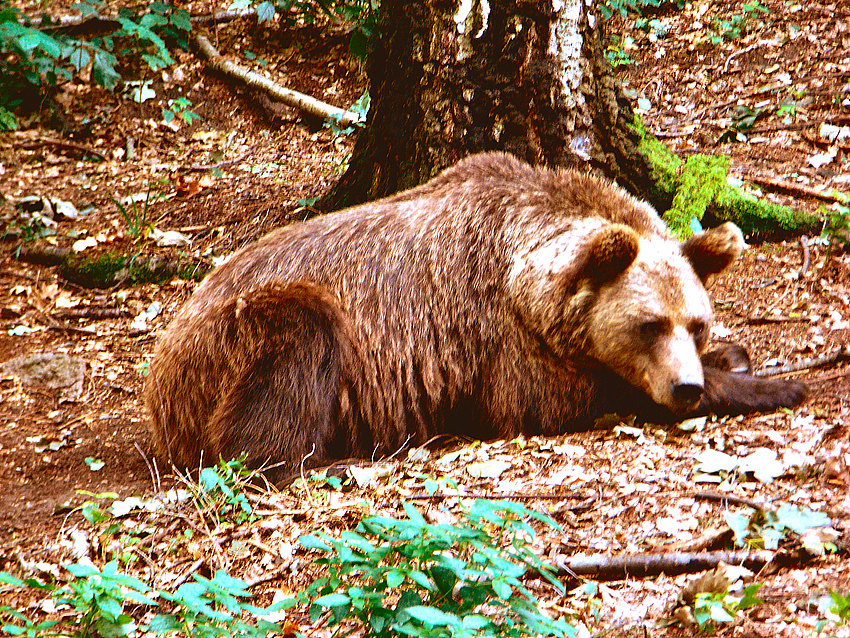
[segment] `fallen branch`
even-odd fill
[[[252,88],[260,89],[273,98],[290,106],[297,108],[306,113],[323,120],[333,121],[343,128],[361,124],[363,120],[362,115],[324,103],[309,96],[278,85],[260,74],[240,66],[223,58],[210,42],[206,36],[198,34],[193,37],[192,42],[211,68],[231,78],[242,82]]]
[[[601,580],[618,580],[628,578],[652,576],[664,573],[669,575],[685,573],[694,573],[715,568],[722,562],[735,565],[742,565],[754,571],[762,568],[776,558],[774,551],[715,551],[688,553],[637,554],[615,556],[597,555],[580,555],[556,557],[555,564],[559,569],[573,575],[590,577]]]
[[[571,493],[565,494],[533,493],[488,493],[436,493],[432,494],[422,493],[412,494],[404,496],[408,500],[441,500],[453,498],[466,499],[503,500],[588,500],[587,495]],[[590,498],[595,500],[595,496]]]
[[[819,191],[811,187],[803,185],[771,178],[750,175],[744,179],[768,190],[783,192],[794,196],[818,199],[824,201],[846,203],[848,197],[839,193],[832,193]]]
[[[130,281],[135,282],[164,281],[183,273],[190,278],[196,275],[203,275],[207,268],[181,259],[172,259],[160,256],[126,256],[111,252],[91,256],[65,248],[45,244],[23,245],[18,254],[18,260],[39,265],[59,267],[59,276],[65,280],[84,288],[110,288]],[[188,272],[194,266],[196,271]]]
[[[750,325],[760,325],[776,323],[791,323],[804,321],[804,318],[800,317],[777,316],[767,315],[747,318],[747,323]]]
[[[747,506],[757,510],[763,510],[767,504],[755,501],[744,497],[740,497],[732,494],[710,491],[700,491],[693,494],[693,498],[700,500],[718,501],[727,504],[734,504]]]
[[[89,147],[71,142],[49,138],[37,138],[37,139],[20,142],[14,142],[13,146],[29,150],[34,150],[46,145],[68,150],[74,150],[86,155],[97,157],[104,161],[108,161],[108,158],[100,152]]]
[[[745,48],[734,52],[727,58],[723,67],[723,74],[727,73],[730,62],[735,58],[745,54],[755,49],[761,45],[761,42],[758,42]]]
[[[770,377],[821,367],[844,360],[850,359],[850,347],[846,346],[841,346],[836,352],[819,357],[807,359],[796,363],[780,367],[773,367],[762,369],[756,373],[757,376]]]
[[[52,314],[53,317],[59,319],[93,319],[97,320],[122,318],[131,316],[131,313],[125,308],[108,307],[98,306],[85,306],[60,310]]]

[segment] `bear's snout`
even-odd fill
[[[704,386],[700,383],[686,381],[672,384],[671,393],[674,401],[678,409],[683,412],[694,408],[700,401],[705,391]]]

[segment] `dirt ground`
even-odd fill
[[[206,70],[191,53],[182,53],[175,67],[152,78],[157,98],[139,105],[82,82],[71,82],[60,95],[62,131],[37,127],[0,135],[0,191],[6,223],[15,217],[12,201],[32,194],[70,201],[82,212],[78,219],[57,219],[53,241],[63,248],[90,237],[88,251],[178,255],[206,265],[274,228],[305,216],[304,202],[325,192],[340,174],[354,142],[283,107],[274,107]],[[143,495],[173,484],[165,469],[152,470],[140,390],[155,341],[196,284],[182,280],[93,290],[69,284],[52,268],[15,260],[16,238],[7,238],[0,247],[0,363],[34,353],[65,353],[85,362],[81,384],[61,390],[26,383],[6,372],[0,379],[0,569],[14,571],[30,561],[59,559],[64,531],[82,522],[78,507],[96,494]],[[743,11],[737,2],[694,2],[685,9],[646,16],[658,23],[647,32],[615,18],[608,26],[631,61],[617,71],[650,128],[683,157],[693,152],[729,154],[733,177],[785,183],[784,188],[761,186],[767,198],[822,215],[834,205],[829,195],[811,196],[811,191],[850,191],[849,140],[830,142],[820,125],[850,126],[850,9],[839,0],[798,4],[767,0],[738,37],[714,43],[704,37],[714,15],[729,22]],[[672,548],[723,522],[724,504],[705,504],[691,470],[699,453],[712,448],[742,457],[763,447],[777,452],[788,470],[773,480],[742,479],[722,486],[732,494],[761,502],[785,501],[827,513],[844,540],[850,528],[850,368],[841,360],[791,374],[809,383],[812,398],[797,410],[708,423],[693,433],[667,428],[640,431],[606,429],[533,444],[536,455],[508,445],[497,452],[510,456],[511,469],[497,482],[472,482],[471,489],[526,494],[569,490],[597,495],[589,512],[554,508],[568,529],[567,537],[553,540],[552,551],[618,552]],[[718,314],[714,337],[741,342],[752,352],[756,371],[830,355],[850,346],[850,254],[839,251],[828,256],[826,243],[810,237],[754,245],[711,289]],[[241,52],[239,61],[287,86],[339,106],[351,105],[367,87],[362,68],[348,56],[345,33],[308,27],[258,28],[247,20],[217,26],[212,38],[221,53]],[[732,635],[809,635],[818,616],[810,600],[832,588],[849,593],[850,571],[844,553],[764,577],[764,605],[725,631]],[[607,615],[609,629],[627,635],[631,627],[659,616],[682,581],[662,576],[654,581],[627,580],[610,585],[605,604],[623,613]],[[178,231],[191,239],[190,246],[164,249],[134,235],[113,199],[147,191],[162,197],[149,208],[146,220],[162,231]],[[166,126],[161,116],[162,99],[187,96],[201,119],[190,126]],[[163,309],[146,322],[133,321],[156,301]],[[545,482],[571,468],[569,483]],[[672,532],[656,524],[667,517],[677,522]],[[129,138],[134,142],[134,159],[125,160]],[[676,635],[674,629],[654,628],[658,635]]]

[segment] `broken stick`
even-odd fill
[[[206,36],[198,34],[193,37],[193,43],[201,55],[212,68],[234,79],[241,81],[250,87],[260,89],[273,98],[277,100],[323,120],[334,121],[342,128],[363,123],[364,119],[360,114],[345,110],[322,102],[312,97],[278,85],[262,75],[224,59],[214,47]]]

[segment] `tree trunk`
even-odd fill
[[[360,134],[347,171],[321,205],[328,210],[358,203],[422,183],[447,166],[473,152],[498,149],[508,151],[534,164],[589,167],[640,195],[648,194],[650,169],[645,158],[637,152],[637,135],[627,126],[633,122],[632,110],[613,79],[611,68],[602,55],[601,21],[582,0],[453,0],[423,0],[419,2],[381,0],[380,35],[368,63],[372,103],[365,130]]]

